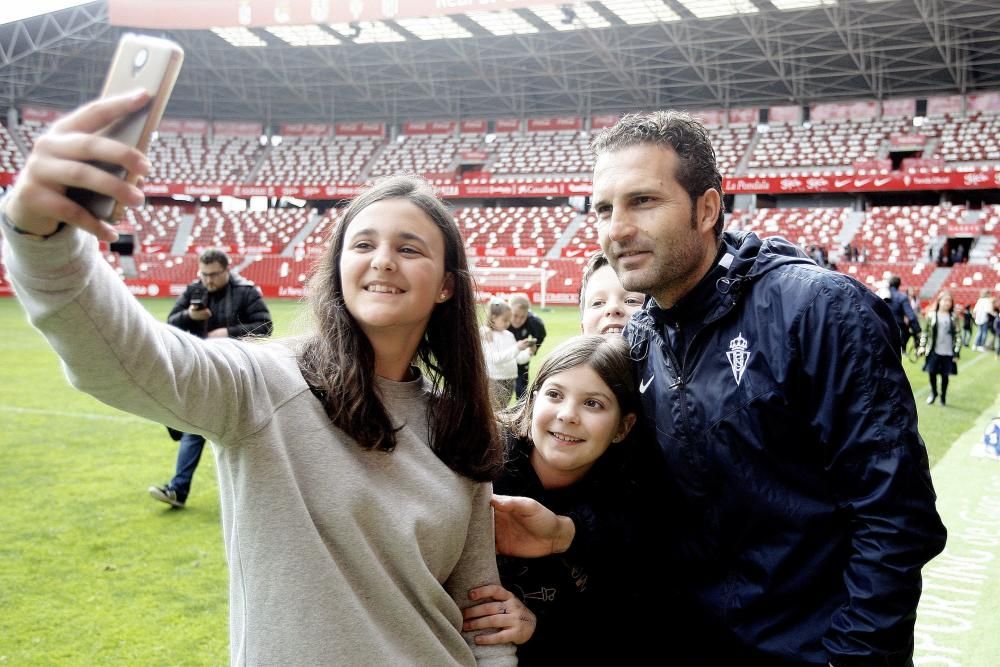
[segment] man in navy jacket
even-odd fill
[[[898,328],[884,302],[854,279],[820,268],[794,246],[780,239],[761,240],[751,233],[724,233],[721,180],[706,129],[684,113],[629,115],[595,139],[594,207],[602,247],[626,289],[652,296],[624,329],[637,367],[645,419],[664,464],[664,473],[651,491],[660,520],[649,526],[667,546],[661,569],[650,574],[651,583],[663,584],[662,606],[679,610],[674,626],[683,655],[673,655],[675,664],[810,665],[910,665],[922,566],[943,549],[946,533],[936,510],[925,447],[919,435],[912,392],[900,364]],[[504,524],[515,514],[539,534],[541,524],[553,529],[546,537],[558,551],[590,538],[595,526],[574,526],[567,517],[541,522],[545,509],[501,500],[497,513],[498,545],[505,550]]]
[[[228,255],[219,249],[207,249],[200,254],[198,279],[189,284],[178,298],[168,316],[167,323],[201,338],[238,338],[254,336],[269,337],[274,329],[271,315],[257,287],[251,282],[241,278],[230,271]],[[190,492],[193,478],[204,448],[205,438],[198,434],[178,432],[168,427],[171,437],[180,441],[174,476],[168,484],[149,486],[148,493],[155,499],[176,508],[183,508]]]
[[[900,331],[900,344],[901,350],[905,350],[908,341],[911,336],[918,340],[921,333],[920,323],[907,295],[900,291],[901,283],[901,278],[897,276],[891,276],[888,282],[888,288],[887,297],[884,298]]]

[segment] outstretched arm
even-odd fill
[[[32,324],[39,329],[62,359],[67,378],[77,388],[110,405],[189,432],[202,434],[216,442],[239,441],[239,435],[258,427],[258,419],[268,418],[259,403],[239,399],[276,377],[261,369],[262,360],[272,357],[261,349],[234,343],[207,345],[192,335],[158,322],[140,305],[97,252],[97,239],[116,239],[115,230],[66,196],[68,187],[81,187],[133,205],[142,202],[142,192],[121,178],[97,168],[91,162],[105,162],[141,174],[148,173],[149,163],[139,151],[99,135],[99,130],[147,103],[147,94],[102,99],[81,107],[55,123],[38,141],[16,183],[3,200],[4,262],[12,285]],[[228,396],[225,401],[197,400],[205,396]]]

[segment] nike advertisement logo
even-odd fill
[[[655,376],[655,375],[644,381],[641,381],[639,387],[639,392],[644,393],[649,386]]]

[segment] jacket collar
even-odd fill
[[[725,232],[712,267],[693,288],[672,307],[668,309],[660,308],[652,298],[648,298],[644,310],[634,317],[639,325],[646,315],[646,326],[659,327],[668,322],[681,324],[690,323],[707,324],[720,318],[734,306],[751,283],[773,269],[790,264],[816,265],[798,247],[779,237],[760,238],[752,232]]]
[[[650,312],[658,324],[687,322],[705,319],[719,307],[725,295],[717,289],[716,283],[728,275],[732,264],[733,256],[726,244],[722,242],[711,267],[696,285],[675,304],[669,308],[662,308],[651,298],[649,304]]]

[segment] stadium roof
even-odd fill
[[[338,21],[301,26],[217,26],[221,29],[142,29],[180,42],[186,50],[185,65],[167,112],[170,116],[278,122],[518,117],[619,112],[663,107],[702,108],[769,106],[856,99],[916,97],[1000,89],[1000,15],[996,0],[608,0],[557,4],[508,0],[518,7],[500,12],[473,11],[370,21]],[[0,109],[28,106],[73,107],[97,94],[117,37],[125,28],[111,24],[107,2],[101,1],[0,25]],[[235,46],[224,38],[221,28],[236,29],[256,46]],[[461,36],[447,38],[433,32],[443,28]]]

